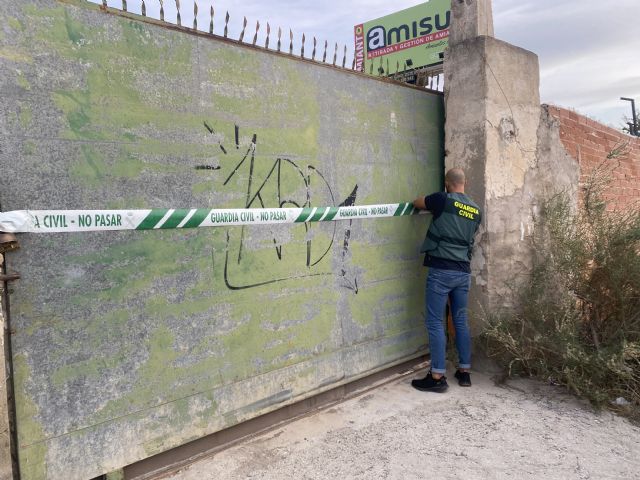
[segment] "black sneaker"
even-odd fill
[[[411,385],[419,391],[443,392],[447,390],[448,384],[445,375],[436,380],[432,376],[431,370],[424,379],[420,379],[412,380]]]
[[[471,386],[470,373],[468,372],[463,372],[459,370],[456,370],[454,377],[457,379],[460,386],[465,387],[469,387]]]

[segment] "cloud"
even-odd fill
[[[238,39],[245,15],[248,20],[248,28],[255,30],[256,21],[260,21],[262,28],[269,22],[273,30],[280,26],[285,32],[292,28],[297,38],[304,32],[309,39],[313,36],[352,47],[354,25],[410,7],[417,3],[412,0],[395,1],[392,7],[387,0],[358,0],[346,2],[331,0],[322,2],[314,1],[284,0],[262,1],[252,0],[240,2],[229,0],[198,0],[198,23],[200,29],[208,29],[210,17],[210,8],[213,4],[215,11],[215,29],[217,33],[222,32],[226,12],[230,13],[229,36]],[[181,16],[183,25],[193,25],[193,2],[181,0]],[[164,0],[165,19],[170,22],[175,22],[176,15],[175,0]],[[159,18],[159,0],[146,0],[147,15],[155,18]],[[128,0],[128,10],[135,13],[140,13],[141,0]],[[122,0],[108,0],[108,5],[115,8],[121,8]],[[97,4],[102,0],[90,0]]]
[[[640,26],[640,0],[617,0],[614,4],[600,0],[493,0],[493,8],[496,37],[534,52],[539,55],[541,70],[541,98],[546,102],[576,108],[594,117],[616,125],[629,107],[620,101],[619,112],[614,106],[620,96],[640,96],[637,80],[640,75]],[[252,41],[257,20],[261,23],[257,43],[264,45],[267,20],[271,26],[271,46],[274,47],[278,26],[283,28],[283,49],[288,50],[289,27],[294,31],[294,52],[299,52],[302,33],[306,34],[305,53],[310,56],[313,35],[318,39],[319,48],[328,40],[330,58],[337,42],[340,63],[344,46],[347,45],[347,65],[351,63],[353,51],[353,26],[418,4],[415,0],[358,0],[346,1],[274,0],[268,1],[198,0],[199,11],[198,24],[200,29],[209,30],[209,8],[213,3],[215,10],[215,32],[219,34],[223,31],[225,12],[230,12],[229,37],[237,39],[240,34],[243,16],[247,16],[248,23],[245,41]],[[193,23],[193,1],[181,1],[182,24],[189,26]],[[175,0],[164,0],[167,21],[175,22]],[[146,0],[147,15],[158,18],[159,0]],[[128,0],[129,11],[139,12],[141,0]],[[109,5],[120,9],[122,0],[108,0]]]
[[[637,23],[640,18],[640,0],[617,0],[614,9],[611,3],[598,0],[565,0],[561,2],[554,0],[494,0],[494,21],[497,38],[533,51],[539,55],[541,70],[541,97],[543,101],[577,109],[582,112],[607,123],[618,126],[629,106],[619,101],[620,96],[640,97],[640,30]]]
[[[506,1],[498,0],[494,11],[496,36],[523,47],[532,49],[542,57],[549,66],[566,61],[574,55],[600,48],[604,45],[611,46],[611,53],[627,45],[632,45],[638,37],[633,21],[624,17],[628,13],[633,18],[640,18],[640,2],[623,0],[616,7],[615,12],[625,12],[625,15],[615,15],[609,4],[592,0],[567,0],[556,5],[549,0],[525,0],[516,8],[508,8],[503,11],[497,9]]]

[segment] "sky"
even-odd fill
[[[495,37],[538,54],[541,68],[541,101],[573,109],[617,128],[621,127],[631,114],[630,102],[621,101],[620,96],[635,98],[640,111],[640,0],[618,0],[611,2],[600,0],[493,0]],[[198,0],[198,29],[208,30],[211,4],[215,8],[214,33],[222,34],[225,13],[230,12],[229,36],[238,40],[245,15],[248,21],[244,42],[252,42],[257,20],[261,23],[257,44],[264,45],[266,22],[271,26],[271,47],[276,46],[274,40],[278,27],[282,27],[287,49],[289,28],[294,32],[294,51],[299,55],[302,32],[306,35],[305,54],[311,55],[313,35],[321,45],[328,39],[331,50],[327,57],[332,58],[335,42],[339,44],[339,64],[345,44],[348,50],[347,65],[351,65],[353,54],[353,26],[424,2],[412,0],[212,0]],[[182,25],[193,25],[193,0],[181,0]],[[164,0],[165,20],[172,23],[176,21],[175,0]],[[159,0],[145,0],[147,15],[157,18],[159,14]],[[127,0],[128,11],[139,13],[142,0]],[[108,0],[108,5],[121,9],[122,0]],[[90,0],[98,4],[102,0]]]

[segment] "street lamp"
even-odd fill
[[[635,100],[630,98],[625,97],[621,97],[621,100],[631,102],[632,112],[632,117],[633,123],[628,123],[629,127],[629,131],[631,135],[636,136],[640,136],[640,126],[638,125],[638,121],[635,106]]]

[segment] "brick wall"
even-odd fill
[[[557,119],[560,125],[560,138],[567,152],[578,161],[580,168],[580,183],[584,183],[595,168],[602,167],[610,171],[613,178],[611,185],[607,192],[608,208],[613,211],[640,205],[640,138],[633,137],[597,122],[575,112],[555,106],[547,106],[550,115]]]

